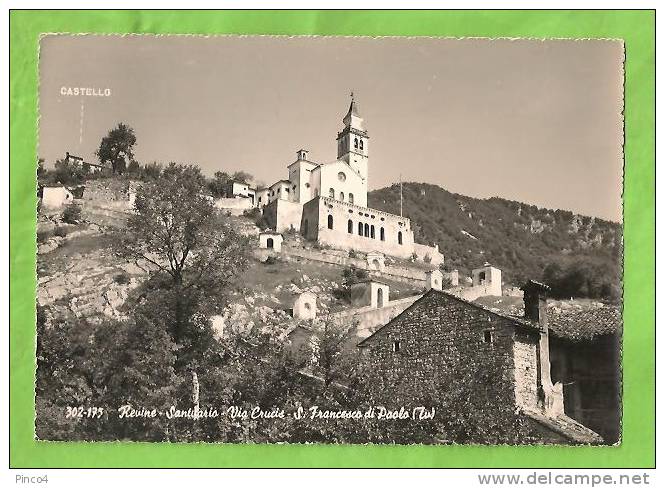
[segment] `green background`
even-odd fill
[[[10,467],[372,467],[655,467],[655,11],[178,11],[12,11],[10,17],[10,461]],[[326,35],[575,38],[623,38],[626,44],[624,217],[625,221],[624,342],[624,438],[620,447],[403,446],[259,445],[36,442],[33,435],[35,345],[36,161],[38,110],[38,35],[49,32]]]

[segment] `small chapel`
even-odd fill
[[[352,93],[350,107],[343,119],[343,128],[337,135],[337,159],[323,163],[311,160],[307,150],[301,149],[297,151],[295,161],[288,165],[288,179],[280,180],[268,187],[257,189],[254,198],[255,205],[262,209],[264,217],[274,231],[283,232],[291,229],[300,232],[306,239],[329,245],[334,248],[370,252],[377,252],[401,258],[410,258],[415,252],[421,259],[428,255],[434,265],[443,262],[443,256],[437,248],[415,243],[410,219],[367,207],[369,168],[369,135],[355,99]]]

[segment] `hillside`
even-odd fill
[[[570,274],[580,274],[579,269],[585,268],[584,276],[579,276],[580,288],[587,290],[598,284],[599,291],[588,294],[599,296],[620,294],[620,272],[622,256],[622,229],[620,224],[586,216],[576,215],[569,211],[542,209],[535,206],[499,198],[479,199],[451,193],[436,185],[420,183],[403,183],[403,214],[411,219],[416,241],[425,244],[438,244],[445,256],[447,269],[458,269],[464,274],[487,261],[501,268],[505,283],[519,284],[529,278],[555,280],[565,269]],[[369,207],[399,214],[399,184],[368,193]]]

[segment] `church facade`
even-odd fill
[[[327,163],[320,163],[310,160],[308,151],[302,149],[297,151],[296,160],[288,166],[288,179],[278,181],[268,187],[256,191],[256,203],[263,211],[263,215],[275,231],[281,232],[291,229],[298,231],[309,240],[316,241],[337,248],[367,252],[376,251],[396,257],[409,258],[415,253],[422,260],[428,256],[434,266],[443,262],[443,257],[437,248],[416,244],[409,218],[367,208],[368,177],[369,173],[369,136],[354,97],[343,121],[343,129],[337,134],[337,159]]]

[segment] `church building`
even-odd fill
[[[355,100],[352,95],[351,104],[343,120],[343,128],[337,135],[337,159],[331,162],[321,163],[310,160],[308,151],[302,149],[297,152],[296,160],[288,166],[288,179],[281,180],[266,188],[256,190],[257,205],[263,209],[263,214],[274,230],[280,232],[292,229],[300,232],[306,239],[326,244],[336,248],[369,252],[373,251],[402,258],[410,258],[415,252],[422,260],[428,255],[434,265],[444,261],[437,248],[415,244],[410,219],[366,207],[367,200],[369,169],[369,136]]]

